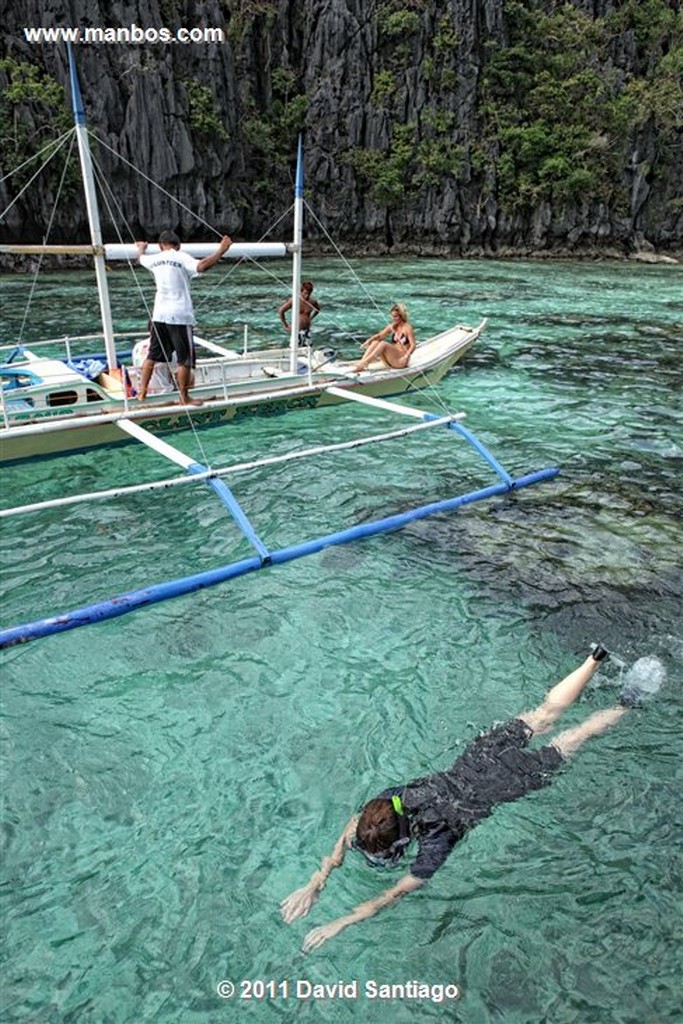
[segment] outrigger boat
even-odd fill
[[[400,528],[409,523],[552,479],[560,471],[554,467],[512,476],[462,421],[464,413],[437,415],[380,397],[435,383],[472,344],[483,330],[483,323],[476,328],[458,327],[418,346],[408,371],[369,367],[365,374],[351,375],[350,365],[308,352],[304,360],[297,348],[295,329],[289,353],[278,350],[247,357],[221,355],[200,366],[194,394],[207,399],[205,406],[185,408],[170,404],[165,394],[140,403],[127,394],[125,373],[116,386],[86,380],[66,364],[18,355],[3,368],[8,389],[4,400],[5,426],[0,435],[9,459],[101,444],[123,438],[134,439],[182,470],[180,476],[87,493],[68,495],[0,510],[0,518],[19,517],[82,502],[109,501],[144,491],[162,491],[167,499],[175,486],[210,486],[253,551],[251,556],[177,579],[150,584],[142,588],[32,622],[0,629],[0,649],[126,614],[151,604],[187,594],[339,545]],[[435,427],[472,446],[496,479],[474,490],[277,549],[260,535],[225,480],[241,472],[395,439]],[[274,405],[319,405],[333,402],[360,403],[382,415],[417,420],[410,426],[384,428],[381,433],[312,448],[290,450],[230,466],[204,466],[146,428],[165,430],[207,417],[219,420]],[[299,272],[303,182],[299,163],[295,211],[294,278],[292,322],[298,324]],[[100,288],[107,351],[114,356],[107,375],[113,377],[117,368],[113,339],[102,297],[106,282]],[[92,251],[104,278],[104,250],[94,230]],[[77,116],[79,135],[84,130]]]
[[[485,328],[486,320],[474,327],[461,324],[418,343],[407,369],[394,370],[377,361],[360,374],[352,373],[352,363],[338,359],[331,350],[302,348],[298,340],[304,191],[302,148],[299,142],[294,204],[294,237],[292,243],[232,244],[225,257],[233,260],[292,255],[292,300],[290,346],[249,352],[236,352],[198,338],[196,342],[211,354],[198,360],[192,394],[203,405],[179,407],[172,381],[166,390],[149,393],[144,403],[135,398],[140,369],[124,365],[117,352],[106,277],[106,261],[136,259],[135,245],[103,244],[85,115],[73,55],[69,47],[72,100],[77,141],[91,235],[90,246],[0,246],[0,253],[88,253],[94,258],[104,341],[104,364],[94,378],[73,350],[79,339],[67,341],[66,359],[42,355],[20,345],[4,345],[1,350],[9,353],[0,367],[1,392],[0,463],[71,452],[131,440],[123,424],[131,421],[157,434],[185,427],[215,425],[242,415],[314,407],[340,401],[329,386],[379,398],[434,386],[469,350]],[[183,246],[196,259],[208,254],[216,246],[200,244]]]
[[[186,428],[190,422],[200,427],[224,423],[238,416],[311,408],[340,402],[330,389],[331,385],[374,397],[393,396],[437,384],[479,337],[487,321],[474,328],[459,326],[418,344],[407,370],[390,370],[377,361],[361,374],[351,374],[352,363],[339,361],[323,350],[297,354],[296,370],[290,370],[288,351],[280,349],[256,351],[250,355],[226,354],[198,360],[191,394],[202,401],[202,406],[179,406],[171,391],[149,394],[143,403],[132,397],[139,371],[136,367],[105,371],[92,380],[68,361],[23,353],[1,366],[3,426],[0,430],[0,462],[5,463],[36,457],[67,453],[128,440],[121,429],[121,421],[134,421],[157,433]]]

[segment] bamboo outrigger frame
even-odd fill
[[[222,470],[211,470],[131,421],[119,420],[118,427],[140,442],[185,470],[189,477],[204,482],[212,488],[256,553],[250,557],[200,573],[168,581],[116,596],[107,600],[0,631],[0,649],[125,615],[141,608],[198,591],[258,571],[274,567],[321,551],[326,548],[400,529],[415,521],[550,480],[559,473],[559,468],[547,468],[514,479],[480,440],[462,424],[463,413],[440,416],[396,403],[357,394],[345,388],[333,388],[338,399],[360,402],[382,410],[421,420],[420,428],[444,427],[468,442],[479,454],[498,477],[497,483],[457,496],[433,502],[402,513],[364,523],[272,551],[257,532],[222,476],[259,465],[316,455],[337,449],[392,439],[414,431],[415,427],[396,430],[380,435],[248,463]],[[23,514],[59,503],[108,497],[133,490],[170,487],[186,478],[175,478],[169,481],[64,499],[6,510],[4,515]]]

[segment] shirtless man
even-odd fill
[[[311,298],[314,287],[313,281],[304,281],[301,285],[299,320],[299,345],[308,345],[312,320],[320,313],[320,306],[316,299]],[[292,307],[293,302],[291,297],[281,305],[278,312],[279,318],[285,330],[289,332],[290,326],[287,321],[286,314]]]

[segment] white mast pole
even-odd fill
[[[290,337],[290,370],[293,374],[297,372],[297,355],[300,311],[302,248],[303,204],[304,185],[302,140],[300,135],[298,140],[297,163],[295,186],[294,211],[294,233],[292,249],[293,255],[292,299]]]
[[[117,361],[111,312],[102,242],[102,237],[86,123],[86,119],[71,45],[67,44],[69,62],[73,112],[92,244],[96,252],[94,258],[104,340],[107,360],[109,369],[116,368]]]

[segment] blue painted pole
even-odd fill
[[[448,428],[459,434],[470,443],[502,480],[511,487],[513,483],[513,479],[493,455],[474,434],[458,421],[454,421],[447,424]],[[424,421],[431,421],[440,418],[435,414],[429,413],[425,413],[423,417]]]
[[[167,582],[118,596],[110,600],[62,614],[0,631],[0,649],[123,615],[142,607],[193,592],[263,568],[270,564],[282,564],[328,548],[385,532],[397,530],[414,521],[514,490],[552,479],[560,472],[558,468],[548,468],[514,480],[510,484],[500,483],[460,496],[431,503],[410,511],[356,526],[297,545],[271,552],[268,561],[255,557],[202,573]]]
[[[73,49],[71,43],[67,42],[67,51],[69,66],[72,107],[75,125],[86,125],[86,119],[76,67]]]
[[[262,562],[267,563],[270,557],[268,550],[257,534],[244,511],[230,489],[224,481],[216,477],[209,477],[205,481],[215,492],[231,514],[236,524],[249,542],[258,553]],[[187,468],[188,474],[200,474],[206,472],[207,467],[199,463],[192,463]]]
[[[302,135],[299,133],[297,148],[297,161],[295,183],[295,198],[303,199],[304,195],[304,172]]]
[[[455,421],[449,424],[449,428],[459,434],[466,439],[485,460],[501,479],[511,487],[513,484],[513,479],[493,455],[474,434],[460,423]]]

